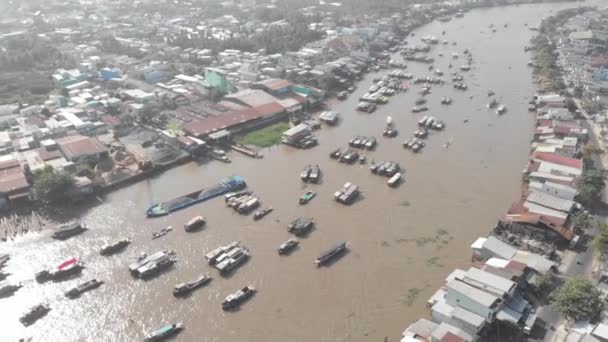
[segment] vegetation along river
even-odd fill
[[[0,252],[12,255],[8,268],[12,281],[23,281],[25,286],[12,297],[0,300],[1,341],[12,341],[28,335],[42,341],[120,341],[141,340],[144,334],[166,323],[182,321],[186,327],[177,340],[216,341],[382,341],[386,335],[393,342],[410,322],[428,313],[424,303],[454,267],[467,267],[471,253],[469,246],[476,237],[487,233],[520,192],[521,172],[527,160],[534,119],[527,111],[527,103],[535,91],[524,47],[535,33],[528,28],[538,26],[541,19],[563,8],[578,6],[579,2],[525,5],[475,10],[447,23],[434,22],[416,30],[409,44],[420,44],[420,38],[431,34],[450,43],[434,47],[435,66],[449,75],[448,63],[454,63],[454,69],[465,63],[462,50],[469,49],[474,57],[473,70],[463,73],[469,91],[456,91],[448,80],[444,86],[435,86],[427,97],[430,110],[424,114],[410,113],[421,86],[412,84],[409,91],[397,95],[371,115],[354,111],[358,99],[384,71],[368,74],[348,100],[331,104],[343,116],[339,126],[318,130],[319,146],[300,151],[283,145],[264,150],[264,160],[232,154],[233,163],[190,163],[106,195],[101,202],[74,211],[91,229],[84,234],[62,242],[51,240],[48,230],[0,244]],[[241,175],[266,206],[273,206],[276,210],[260,221],[234,213],[218,198],[157,219],[147,219],[143,212],[151,203],[169,199],[213,183],[227,175]],[[404,183],[396,189],[388,188],[385,178],[371,174],[367,166],[341,164],[328,157],[330,151],[344,145],[355,134],[376,136],[379,142],[375,151],[367,153],[368,159],[397,161],[405,168]],[[223,279],[205,262],[204,253],[236,239],[251,250],[252,258],[231,276]],[[142,251],[150,253],[163,249],[175,249],[179,262],[169,271],[146,282],[133,278],[126,268]],[[80,256],[87,265],[82,277],[63,282],[39,284],[32,278],[41,268],[57,264],[71,256]],[[285,225],[297,216],[312,216],[317,228],[300,242],[300,248],[288,257],[278,257],[276,247],[290,236]],[[413,134],[422,115],[432,115],[446,122],[444,131],[431,133],[422,152],[416,155],[402,148],[402,142]],[[220,305],[224,296],[252,283],[259,292],[236,312],[224,313]],[[328,268],[316,268],[313,262],[320,252],[341,239],[349,241],[349,252]],[[184,299],[175,299],[171,290],[176,283],[192,280],[207,271],[215,277],[210,284]],[[349,207],[334,202],[332,195],[348,180],[360,186],[363,198]],[[38,302],[48,302],[53,310],[30,328],[23,328],[17,317]],[[75,300],[64,298],[63,291],[95,276],[107,283]],[[104,242],[129,236],[133,241],[126,251],[113,257],[101,257],[98,252]],[[319,185],[303,185],[298,174],[307,163],[319,164],[324,174]],[[204,215],[209,222],[201,232],[187,233],[180,227],[194,215]],[[508,109],[501,117],[486,108],[489,88]],[[406,71],[417,77],[432,76],[427,65],[408,61]],[[381,137],[388,115],[392,116],[400,133],[394,140]],[[309,188],[317,192],[317,197],[305,206],[298,205],[298,197]],[[171,224],[175,229],[162,239],[150,240],[151,233]],[[447,95],[455,100],[451,106],[441,105],[439,100]],[[488,25],[494,24],[498,30],[493,34]],[[452,59],[452,52],[460,53],[460,59]]]

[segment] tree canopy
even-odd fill
[[[608,224],[602,221],[598,221],[597,226],[597,230],[596,234],[593,239],[592,244],[593,248],[601,254],[603,255],[608,254]]]
[[[66,199],[75,188],[75,181],[73,177],[64,172],[55,171],[52,167],[48,166],[43,169],[35,171],[33,175],[33,189],[35,194],[39,200],[45,203],[53,203]]]
[[[592,207],[597,205],[601,200],[601,194],[605,187],[606,171],[602,169],[592,169],[594,168],[585,170],[577,180],[576,186],[578,194],[577,197],[578,201],[587,207]]]
[[[604,299],[601,291],[590,281],[580,277],[570,279],[557,290],[552,298],[552,304],[554,309],[570,321],[589,320],[593,318],[600,312],[604,305]]]

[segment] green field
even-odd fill
[[[260,147],[268,147],[280,143],[282,133],[290,128],[289,122],[280,122],[275,124],[253,131],[241,136],[237,136],[235,140],[236,143],[247,145],[252,145]]]

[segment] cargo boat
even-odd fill
[[[233,241],[233,242],[225,246],[221,246],[206,254],[205,257],[209,265],[215,265],[219,257],[226,253],[228,251],[240,245],[238,241]]]
[[[209,274],[205,274],[194,280],[189,282],[177,284],[174,288],[173,293],[174,296],[183,296],[188,294],[209,282],[212,278]]]
[[[300,174],[300,177],[302,181],[307,182],[310,176],[311,170],[312,172],[312,167],[311,165],[307,165]]]
[[[294,238],[290,238],[290,239],[282,243],[281,244],[278,249],[278,253],[279,255],[283,255],[287,254],[291,251],[298,246],[299,242],[298,240]]]
[[[183,329],[183,325],[180,321],[178,323],[166,325],[154,331],[147,336],[146,336],[144,341],[148,342],[159,341],[166,339],[168,337],[178,333]]]
[[[308,191],[302,195],[299,199],[299,204],[302,205],[306,204],[312,200],[316,195],[317,194],[313,191]]]
[[[50,311],[50,307],[45,304],[40,304],[28,309],[30,310],[20,317],[19,320],[24,326],[28,326],[34,323],[38,320],[46,315]]]
[[[313,219],[311,218],[298,218],[289,224],[288,225],[288,231],[292,233],[297,236],[301,236],[307,234],[312,228],[314,224]]]
[[[13,294],[23,286],[21,283],[17,283],[19,284],[7,284],[0,286],[0,298],[4,298],[12,296]]]
[[[194,217],[185,224],[184,227],[185,231],[188,232],[196,230],[202,228],[206,223],[206,219],[201,216],[197,216],[195,217]]]
[[[60,281],[66,278],[76,274],[80,273],[84,267],[79,261],[79,259],[74,257],[65,261],[58,266],[56,270],[43,270],[35,274],[35,278],[38,283],[43,283],[49,280]]]
[[[261,219],[273,211],[273,208],[271,207],[258,211],[256,211],[253,216],[253,219],[256,220],[256,221]]]
[[[74,287],[69,290],[65,293],[65,296],[72,299],[79,297],[82,294],[97,288],[103,284],[104,282],[97,279],[92,279],[92,280],[85,282]]]
[[[139,272],[138,270],[151,263],[156,263],[175,255],[175,252],[171,251],[166,251],[162,250],[164,251],[159,251],[155,253],[140,259],[136,262],[130,265],[129,266],[129,271],[135,275]]]
[[[321,172],[319,165],[314,165],[316,166],[313,166],[309,175],[308,180],[309,182],[317,184],[316,183],[318,182]]]
[[[400,183],[401,177],[401,173],[397,172],[399,173],[394,174],[387,182],[388,186],[391,187],[395,187]]]
[[[317,258],[315,262],[317,266],[321,266],[325,264],[346,250],[346,242],[342,241],[337,244],[333,247],[323,253]]]
[[[80,234],[88,229],[85,225],[78,222],[75,222],[61,226],[54,231],[52,237],[59,240],[64,240],[76,235]]]
[[[128,239],[117,240],[116,242],[104,245],[100,250],[100,254],[106,256],[108,256],[117,253],[125,248],[129,245],[131,241]]]
[[[249,251],[245,248],[239,246],[225,253],[222,258],[220,258],[215,266],[215,268],[219,270],[221,275],[225,275],[231,272],[247,261],[249,259],[250,255]]]
[[[255,289],[252,285],[248,285],[238,291],[227,296],[222,303],[222,309],[226,311],[233,309],[237,307],[251,297],[255,293]]]
[[[345,204],[349,204],[351,203],[356,199],[359,194],[359,187],[349,182],[346,182],[342,190],[337,191],[334,195],[335,200],[340,203]]]
[[[211,187],[196,191],[186,195],[164,202],[152,205],[146,211],[146,215],[149,217],[157,217],[167,215],[170,213],[210,199],[219,196],[228,192],[240,190],[246,186],[246,183],[243,177],[239,176],[233,176],[222,180],[216,185]]]

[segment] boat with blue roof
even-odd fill
[[[148,217],[158,217],[167,215],[175,211],[186,208],[195,204],[201,203],[208,200],[226,193],[240,190],[246,187],[246,183],[244,178],[240,176],[233,176],[221,180],[219,183],[211,187],[202,189],[180,197],[164,202],[152,205],[145,212]]]

